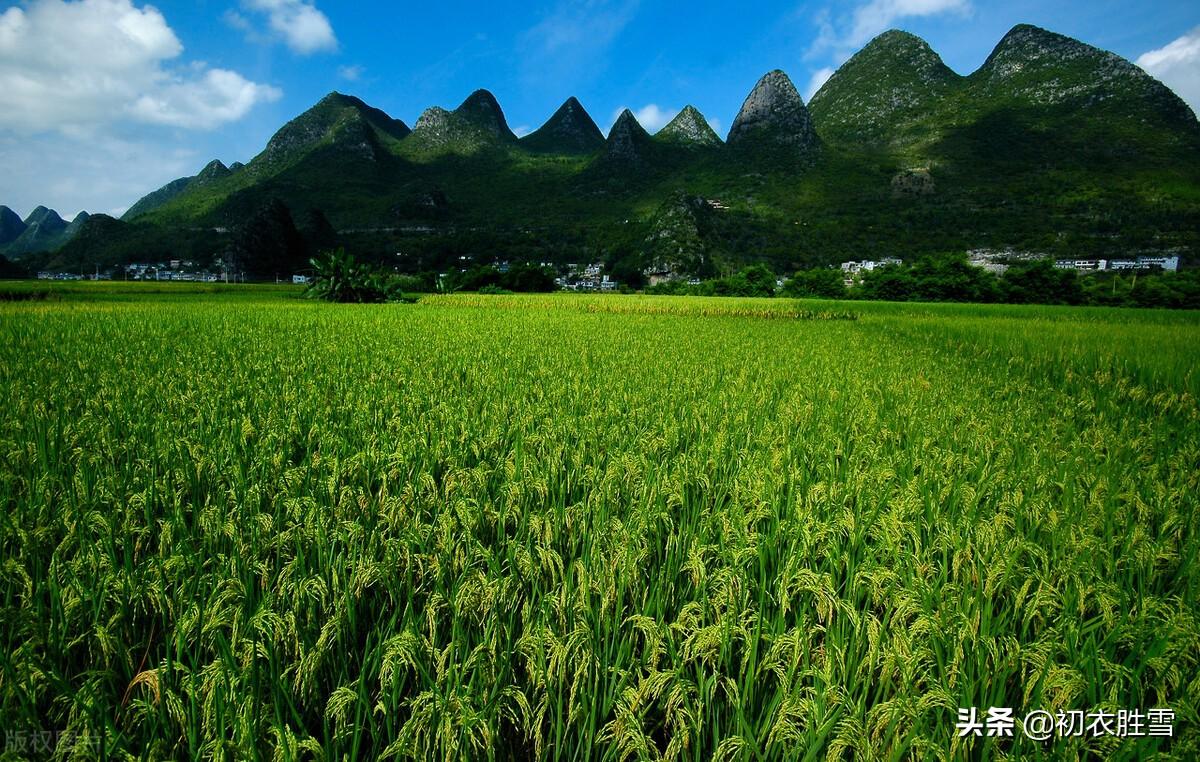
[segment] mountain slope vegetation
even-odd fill
[[[1091,256],[1169,251],[1193,258],[1200,246],[1200,128],[1192,111],[1174,93],[1125,59],[1052,32],[1021,24],[1003,38],[977,72],[959,76],[919,37],[895,30],[882,34],[844,64],[806,105],[784,72],[773,70],[756,83],[723,142],[694,108],[652,137],[627,111],[604,138],[578,100],[570,97],[540,130],[518,140],[491,92],[477,90],[452,111],[432,106],[412,128],[351,96],[333,93],[283,127],[245,168],[223,171],[213,166],[179,188],[162,188],[135,205],[138,235],[168,241],[173,231],[211,230],[215,258],[223,231],[232,231],[278,199],[298,218],[318,210],[338,229],[339,242],[366,258],[382,258],[402,270],[440,270],[462,261],[624,262],[626,269],[649,266],[663,257],[647,239],[662,232],[662,210],[679,197],[710,201],[721,222],[702,227],[712,234],[680,235],[694,249],[671,257],[719,272],[762,261],[779,272],[852,259],[1006,247],[1050,255]]]

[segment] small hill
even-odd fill
[[[712,147],[719,146],[723,143],[701,112],[691,105],[688,105],[655,135],[656,139],[671,144],[688,147]]]
[[[247,165],[246,170],[256,176],[276,173],[305,155],[320,148],[331,148],[341,155],[375,161],[382,155],[381,144],[405,138],[412,131],[400,120],[393,119],[381,110],[370,107],[357,98],[334,92],[326,96],[313,107],[288,123],[270,139],[265,149]]]
[[[944,99],[962,85],[962,78],[950,69],[923,39],[903,31],[891,30],[876,37],[838,69],[811,99],[809,108],[823,138],[844,141],[876,142],[897,139],[910,133],[915,126],[923,126],[931,110],[938,108]]]
[[[763,76],[746,99],[732,125],[726,141],[729,146],[743,150],[756,150],[775,151],[783,149],[792,154],[806,154],[815,149],[819,142],[808,111],[798,91],[783,70],[774,70]]]
[[[165,185],[140,199],[119,218],[124,221],[131,221],[161,207],[190,188],[197,188],[216,183],[234,173],[234,168],[227,168],[220,160],[213,160],[202,169],[197,175],[179,178]],[[235,162],[234,167],[241,169],[243,165]]]
[[[193,179],[192,184],[198,187],[208,184],[214,183],[231,175],[231,170],[224,165],[220,160],[213,160],[201,170],[201,172]]]
[[[468,155],[491,149],[511,147],[519,142],[508,126],[502,110],[493,95],[485,90],[477,90],[452,112],[436,106],[428,108],[420,117],[411,135],[401,146],[401,153],[406,156],[421,157],[445,154]]]
[[[57,212],[40,205],[24,221],[25,229],[18,237],[7,245],[5,249],[6,254],[11,257],[19,257],[36,252],[56,250],[65,242],[68,225]]]
[[[507,142],[513,142],[517,139],[509,127],[500,105],[492,93],[485,89],[480,89],[473,92],[453,113],[459,118],[481,130],[490,133],[500,140]]]
[[[1001,39],[983,65],[970,77],[978,95],[999,99],[1012,99],[1040,105],[1071,105],[1086,108],[1109,102],[1151,110],[1159,116],[1181,123],[1195,122],[1195,114],[1176,94],[1132,63],[1116,55],[1063,35],[1030,25],[1016,25]]]
[[[607,167],[622,167],[639,168],[648,163],[653,152],[653,140],[629,109],[625,109],[621,113],[611,129],[606,141],[605,149],[601,159]]]
[[[605,139],[603,134],[579,101],[573,95],[536,131],[520,139],[520,145],[524,148],[537,153],[558,154],[590,154],[603,147]]]
[[[81,211],[76,216],[66,227],[63,235],[64,243],[74,238],[91,216],[87,211]]]

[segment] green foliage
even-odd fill
[[[10,261],[2,255],[0,255],[0,280],[23,279],[31,277],[31,273],[26,268],[19,264]]]
[[[279,287],[65,284],[70,301],[0,304],[0,709],[9,739],[50,729],[88,739],[76,756],[118,759],[794,759],[1196,759],[1200,754],[1200,615],[1200,412],[1200,315],[1062,307],[855,303],[858,320],[793,318],[832,309],[820,301],[599,296],[435,296],[407,310],[314,303]],[[955,737],[956,707],[994,706],[1056,711],[1169,707],[1177,713],[1174,738],[971,738]]]
[[[1031,262],[1020,262],[1008,267],[1003,276],[1004,301],[1011,303],[1065,304],[1080,304],[1084,302],[1084,294],[1078,274],[1074,270],[1058,269],[1051,260],[1039,260]]]
[[[1003,301],[1004,290],[994,274],[969,264],[965,254],[945,254],[919,258],[915,262],[886,266],[862,274],[862,282],[851,291],[851,295],[859,298],[895,301],[948,301],[985,303]],[[1069,276],[1076,277],[1073,271]]]
[[[512,291],[495,285],[489,284],[481,287],[477,290],[479,294],[488,295],[510,295],[516,293]]]
[[[773,297],[776,292],[776,277],[770,269],[762,264],[746,268],[731,276],[707,280],[694,284],[679,280],[668,281],[646,289],[648,294],[738,297]]]
[[[539,266],[518,264],[503,270],[490,266],[477,266],[461,272],[457,271],[450,273],[446,279],[446,291],[478,291],[482,292],[486,289],[493,289],[485,293],[517,292],[523,293],[547,292],[557,290],[553,273]]]
[[[846,291],[842,274],[840,270],[827,268],[798,271],[794,277],[785,282],[782,291],[783,295],[794,297],[839,298],[844,297]]]
[[[1011,265],[1001,277],[968,264],[964,255],[947,255],[920,258],[912,263],[886,266],[864,273],[860,284],[845,293],[851,298],[893,301],[1005,302],[1015,304],[1049,304],[1145,307],[1166,307],[1180,309],[1200,309],[1200,271],[1185,271],[1181,273],[1144,273],[1136,275],[1096,274],[1081,275],[1077,270],[1056,268],[1052,260],[1021,261]]]
[[[1097,305],[1135,307],[1150,307],[1180,309],[1200,309],[1200,270],[1189,270],[1174,274],[1107,274],[1082,279],[1085,303]]]
[[[231,246],[226,255],[226,265],[234,272],[244,273],[253,279],[268,279],[278,277],[289,277],[304,266],[306,251],[305,241],[296,228],[288,208],[279,199],[272,199],[259,209],[235,232]]]
[[[314,274],[306,292],[312,297],[332,302],[347,303],[379,303],[391,301],[409,301],[404,297],[402,289],[403,283],[394,275],[369,264],[361,263],[343,249],[337,249],[309,260]]]

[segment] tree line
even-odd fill
[[[745,268],[735,275],[693,283],[673,281],[647,288],[647,293],[700,295],[816,298],[902,301],[1082,305],[1200,309],[1200,271],[1166,272],[1086,273],[1056,267],[1050,259],[1017,262],[999,274],[971,265],[965,254],[928,255],[905,263],[889,265],[862,273],[861,281],[847,288],[841,269],[823,268],[798,271],[780,287],[769,269],[761,265]]]

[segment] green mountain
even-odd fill
[[[817,149],[819,142],[810,114],[795,86],[784,72],[776,69],[763,76],[746,99],[732,125],[726,140],[729,147],[754,150],[785,149],[790,153],[804,154]]]
[[[192,184],[200,186],[216,182],[231,175],[231,170],[218,160],[213,160],[201,170],[201,172],[193,179]]]
[[[131,221],[160,207],[190,188],[198,188],[214,183],[227,177],[244,167],[239,161],[227,168],[220,160],[213,160],[196,175],[176,179],[140,199],[121,216],[122,221]]]
[[[25,228],[18,237],[4,247],[4,253],[11,258],[20,258],[30,253],[54,250],[61,246],[68,238],[68,223],[61,218],[57,212],[39,205],[24,221]]]
[[[540,129],[518,141],[493,95],[476,90],[453,112],[433,106],[412,129],[350,96],[333,93],[280,129],[244,169],[211,164],[193,182],[161,189],[131,209],[124,227],[88,220],[86,241],[71,248],[69,256],[114,258],[180,250],[199,261],[222,256],[241,227],[280,200],[296,220],[324,217],[336,231],[337,243],[402,269],[445,271],[466,261],[606,262],[618,271],[720,272],[761,260],[780,272],[852,259],[1006,247],[1051,255],[1108,256],[1167,251],[1193,256],[1200,251],[1200,127],[1190,109],[1169,89],[1118,56],[1036,27],[1018,26],[1003,38],[979,70],[964,77],[950,70],[924,41],[905,32],[887,31],[840,67],[807,106],[785,73],[773,70],[755,84],[722,143],[699,112],[689,106],[652,138],[626,110],[604,138],[577,99],[568,99]],[[324,228],[321,247],[335,238]]]
[[[590,154],[600,149],[606,143],[603,134],[578,100],[572,96],[558,109],[542,127],[520,139],[520,146],[532,152],[550,154]]]
[[[194,175],[177,179],[148,194],[137,201],[122,215],[121,219],[129,221],[157,209],[186,190],[194,178]]]
[[[69,241],[77,235],[91,215],[85,211],[81,211],[77,215],[67,226],[63,231],[64,241]]]
[[[303,114],[289,122],[271,137],[265,149],[246,166],[245,172],[253,178],[260,178],[274,174],[286,168],[291,164],[320,149],[332,149],[346,157],[376,161],[383,155],[386,146],[407,137],[411,131],[402,121],[393,119],[383,112],[367,105],[357,98],[334,92],[328,95]]]
[[[453,113],[439,107],[431,107],[420,116],[410,139],[404,142],[400,152],[404,155],[417,158],[449,153],[467,155],[518,143],[517,139],[509,127],[500,106],[492,94],[485,90],[476,90]]]
[[[722,142],[703,115],[693,105],[687,105],[666,125],[656,133],[655,137],[661,141],[689,148],[720,146]]]
[[[947,67],[925,41],[909,33],[893,30],[879,35],[838,69],[810,101],[809,108],[825,139],[837,142],[875,142],[893,140],[920,139],[930,133],[930,111],[941,108],[946,98],[959,87],[962,78]]]
[[[1015,102],[1024,105],[1065,106],[1094,111],[1108,106],[1118,115],[1140,110],[1142,117],[1154,117],[1180,126],[1194,126],[1195,116],[1187,105],[1168,88],[1125,59],[1065,36],[1030,25],[1017,25],[1002,39],[980,69],[970,77],[972,87],[979,97]]]
[[[24,232],[26,226],[23,220],[7,206],[0,206],[0,249],[15,240]]]
[[[1176,94],[1133,64],[1113,54],[1034,26],[1018,25],[1001,40],[979,70],[965,77],[952,72],[922,39],[896,29],[880,35],[849,60],[816,92],[809,107],[824,139],[839,143],[913,151],[936,160],[935,143],[968,133],[977,139],[991,132],[991,142],[1037,142],[1056,151],[1068,142],[1086,155],[1062,155],[1059,159],[1084,158],[1091,153],[1152,148],[1158,138],[1176,147],[1194,147],[1197,130],[1195,114]],[[1004,163],[1017,164],[1010,156],[1002,156]]]
[[[653,140],[629,109],[624,109],[612,127],[606,141],[604,151],[600,158],[606,167],[623,167],[629,169],[636,169],[646,165],[651,159],[655,151]]]

